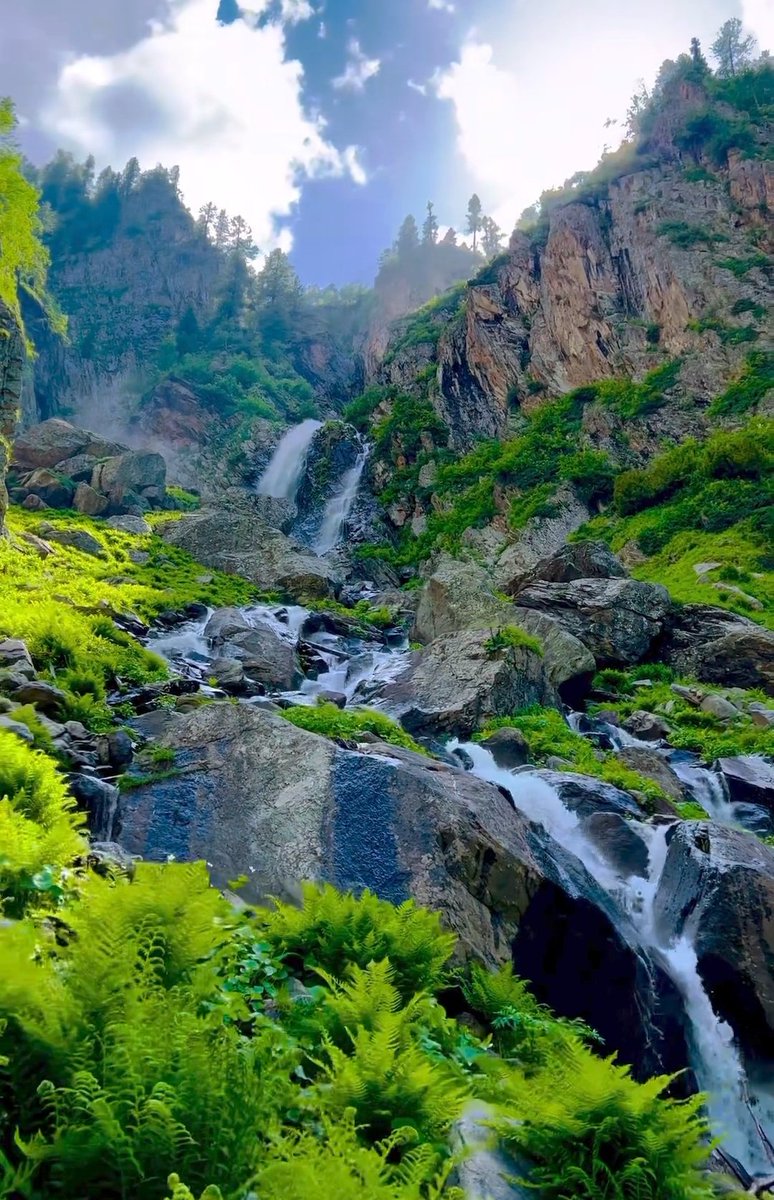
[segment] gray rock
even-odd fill
[[[735,719],[741,715],[739,711],[735,706],[718,694],[710,693],[701,701],[700,708],[703,712],[714,716],[723,721],[729,721]]]
[[[636,800],[628,793],[612,785],[594,777],[571,772],[542,769],[529,772],[530,774],[542,779],[557,792],[564,806],[584,818],[598,812],[615,813],[622,816],[641,817],[643,812]]]
[[[774,709],[768,708],[765,705],[758,702],[754,702],[748,706],[747,710],[750,718],[753,724],[761,728],[774,728]]]
[[[131,880],[135,874],[136,862],[135,858],[126,852],[118,843],[110,841],[92,841],[88,850],[87,859],[88,865],[98,874],[106,876],[117,873],[125,875]]]
[[[632,746],[617,751],[617,758],[626,765],[659,785],[671,800],[679,802],[686,798],[683,785],[678,777],[661,754],[647,747]]]
[[[26,742],[30,743],[34,743],[34,735],[26,724],[16,721],[10,716],[4,713],[0,713],[0,730],[12,733]]]
[[[762,805],[770,810],[774,811],[774,765],[762,757],[755,755],[720,758],[717,765],[726,782],[732,802],[743,802]]]
[[[266,525],[250,512],[215,510],[202,510],[158,527],[157,531],[171,544],[185,549],[205,566],[241,575],[262,588],[281,591],[295,597],[319,598],[335,594],[340,582],[329,563],[301,548],[296,542]]]
[[[482,741],[482,745],[492,754],[497,766],[507,770],[511,770],[524,765],[529,761],[529,747],[526,739],[521,731],[515,728],[504,727],[497,730]]]
[[[39,557],[43,559],[50,557],[53,552],[52,547],[40,537],[26,531],[19,534],[20,539],[36,551]]]
[[[590,650],[599,666],[620,666],[633,665],[645,657],[662,629],[664,621],[672,606],[667,589],[657,584],[644,583],[629,579],[578,579],[567,583],[534,582],[518,592],[518,602],[520,606],[539,610],[554,618]]]
[[[76,488],[72,503],[74,509],[86,515],[99,516],[107,509],[109,502],[107,498],[96,491],[87,482],[80,482]]]
[[[557,583],[567,583],[577,579],[588,578],[606,579],[627,577],[628,573],[620,561],[605,543],[596,541],[584,541],[567,544],[549,558],[540,560],[530,571],[525,583],[535,582],[539,580]]]
[[[66,704],[66,697],[64,692],[55,686],[40,680],[25,681],[13,689],[13,698],[22,705],[33,704],[41,713],[55,717],[59,715]]]
[[[529,1166],[524,1162],[519,1162],[503,1150],[498,1141],[496,1133],[487,1123],[496,1120],[500,1115],[494,1107],[483,1102],[475,1101],[469,1103],[452,1129],[450,1140],[452,1151],[462,1156],[450,1182],[463,1189],[466,1200],[532,1200],[537,1193],[526,1183],[522,1186],[514,1182],[517,1178],[529,1178]]]
[[[52,467],[63,460],[68,459],[80,453],[94,436],[87,431],[76,428],[64,420],[52,418],[30,428],[16,438],[13,449],[15,462],[26,467]]]
[[[134,746],[131,738],[124,730],[119,730],[107,735],[108,763],[117,770],[125,768],[132,762],[134,755]]]
[[[93,535],[82,529],[72,528],[74,529],[55,529],[47,530],[45,535],[48,541],[61,546],[70,547],[93,557],[102,558],[106,556],[101,543]]]
[[[400,712],[403,725],[414,733],[454,733],[463,737],[469,735],[489,717],[505,716],[531,704],[557,704],[556,695],[546,677],[541,656],[531,649],[522,646],[493,653],[487,650],[489,632],[470,630],[438,638],[422,651],[414,653],[408,668],[383,692],[387,703]]]
[[[57,463],[53,468],[56,472],[67,477],[77,483],[90,483],[95,465],[95,458],[93,454],[82,453]]]
[[[774,851],[753,835],[709,822],[688,822],[673,826],[664,869],[656,898],[655,913],[659,935],[670,941],[688,929],[698,960],[698,969],[716,1013],[730,1024],[745,1054],[758,1061],[770,1060],[774,1051],[774,923],[770,917],[774,909]]]
[[[493,595],[491,576],[482,568],[471,562],[463,562],[443,553],[437,560],[420,593],[412,634],[415,640],[426,643],[447,634],[468,629],[496,628],[513,622],[514,606]]]
[[[629,821],[616,812],[595,812],[584,818],[581,827],[583,832],[595,845],[614,869],[625,879],[635,876],[647,878],[649,857],[648,846]]]
[[[120,794],[117,788],[96,776],[84,774],[75,774],[70,776],[70,789],[77,801],[87,812],[90,831],[96,841],[113,841],[121,831],[120,804]]]
[[[107,519],[106,524],[113,529],[130,534],[143,535],[147,534],[151,532],[151,526],[142,517],[128,514],[111,516]]]
[[[596,661],[591,651],[556,619],[534,609],[515,607],[512,623],[539,638],[543,648],[543,663],[546,677],[566,703],[575,705],[588,694],[590,684],[596,669]]]
[[[686,605],[672,614],[660,646],[660,656],[681,673],[694,675],[702,681],[747,689],[760,688],[770,693],[774,692],[774,631],[766,629],[752,621],[726,610],[704,605]]]
[[[494,566],[494,583],[497,588],[511,594],[518,590],[524,579],[537,564],[553,555],[565,545],[567,537],[576,531],[589,520],[591,513],[586,505],[569,485],[562,485],[551,500],[554,516],[533,516],[516,536],[515,540],[502,551]]]
[[[245,675],[251,680],[270,688],[291,689],[300,683],[302,677],[294,648],[267,625],[258,625],[248,631],[235,634],[227,639],[225,646],[225,656],[237,659],[243,664]]]
[[[173,749],[180,774],[124,793],[122,843],[128,851],[163,861],[172,853],[178,860],[205,859],[217,887],[242,874],[249,880],[244,894],[247,901],[293,889],[299,879],[326,879],[341,888],[368,888],[397,903],[411,896],[442,913],[461,939],[461,951],[493,964],[510,960],[529,979],[538,997],[564,1015],[582,1016],[604,1036],[607,1053],[618,1049],[624,1061],[636,1061],[638,1076],[663,1066],[671,1070],[687,1061],[673,994],[658,965],[643,959],[636,937],[611,900],[578,861],[513,806],[497,788],[459,770],[379,743],[350,752],[251,705],[213,704],[183,716],[171,714],[161,741]]]
[[[648,741],[657,741],[668,737],[670,728],[666,721],[658,715],[645,710],[635,710],[622,723],[622,727],[635,737]]]
[[[209,669],[209,673],[212,677],[217,687],[227,690],[242,690],[245,682],[245,671],[242,662],[237,659],[225,657],[218,657],[211,662]]]
[[[130,493],[142,495],[148,489],[159,489],[162,493],[166,485],[166,464],[164,459],[159,453],[130,451],[123,454],[106,459],[95,466],[91,481],[91,485],[95,490],[108,496],[113,506],[122,504],[128,497]]]
[[[346,694],[338,691],[332,691],[324,690],[320,692],[320,699],[328,703],[331,703],[340,709],[344,709],[347,704],[347,698]]]
[[[253,627],[241,610],[235,607],[219,608],[212,614],[204,628],[204,636],[214,645],[222,644],[230,637],[238,633],[249,632]]]
[[[0,664],[12,670],[17,674],[32,677],[35,673],[35,668],[28,648],[25,642],[18,639],[6,639],[0,642]]]

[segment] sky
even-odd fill
[[[17,103],[22,147],[32,162],[44,163],[59,147],[117,168],[136,155],[143,167],[179,165],[182,196],[194,213],[208,200],[246,218],[262,251],[286,248],[306,284],[371,283],[378,258],[409,211],[421,222],[429,199],[441,225],[463,228],[466,203],[473,190],[506,232],[540,192],[595,164],[604,147],[620,141],[620,127],[604,127],[608,118],[621,119],[639,80],[651,83],[661,62],[687,49],[693,35],[707,48],[723,20],[739,15],[762,47],[774,51],[774,0],[386,0],[3,0],[3,36],[0,42],[0,89]]]

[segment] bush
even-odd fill
[[[657,233],[666,238],[679,248],[686,249],[692,248],[698,245],[710,246],[719,241],[727,240],[721,235],[713,233],[700,226],[693,226],[681,221],[665,221],[658,226]]]
[[[362,732],[370,732],[386,742],[423,754],[428,753],[391,718],[375,709],[339,709],[334,703],[326,702],[313,707],[299,706],[283,709],[281,716],[296,726],[329,738],[357,739]]]
[[[499,629],[490,636],[485,644],[485,651],[489,657],[495,657],[512,649],[524,648],[542,657],[544,652],[542,642],[536,637],[519,627],[509,625]]]
[[[747,358],[738,377],[728,387],[725,392],[714,400],[709,410],[711,416],[725,416],[742,415],[761,401],[769,390],[774,388],[774,354],[766,351],[753,351]]]

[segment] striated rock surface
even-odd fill
[[[22,374],[24,362],[24,347],[21,331],[16,316],[4,302],[0,301],[0,536],[2,536],[4,516],[7,508],[7,493],[5,485],[5,475],[8,464],[8,444],[16,425],[22,389]]]
[[[774,633],[743,616],[710,606],[687,604],[675,612],[666,627],[659,651],[663,659],[683,674],[694,675],[704,682],[744,688],[760,688],[774,695]]]

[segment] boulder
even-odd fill
[[[529,978],[538,997],[564,1015],[582,1017],[604,1036],[606,1051],[636,1064],[637,1075],[684,1066],[686,1056],[672,989],[657,964],[647,959],[625,917],[580,863],[514,807],[499,789],[462,771],[380,743],[352,752],[249,705],[213,704],[187,714],[165,714],[160,741],[174,750],[179,774],[124,793],[122,843],[128,852],[155,859],[207,860],[216,887],[242,875],[248,880],[243,896],[250,903],[268,894],[296,895],[298,879],[325,879],[343,889],[367,887],[395,903],[410,897],[441,912],[460,938],[462,952],[494,964],[510,961]]]
[[[34,743],[34,735],[30,728],[22,722],[14,720],[12,716],[4,713],[0,713],[0,731],[11,733],[30,744]]]
[[[596,668],[596,662],[593,653],[557,620],[538,610],[528,608],[514,607],[512,623],[538,637],[543,647],[543,663],[546,676],[564,702],[573,706],[579,703],[588,693]]]
[[[659,648],[660,657],[682,674],[694,675],[702,681],[747,689],[758,688],[774,694],[774,631],[769,630],[740,615],[707,605],[686,605],[672,613]]]
[[[100,516],[107,508],[109,503],[108,498],[95,491],[88,483],[82,482],[77,485],[71,506],[77,511],[89,516]]]
[[[241,609],[234,607],[219,608],[212,614],[204,628],[204,637],[215,646],[221,644],[233,635],[238,633],[249,632],[253,627],[247,619]]]
[[[647,879],[649,860],[648,847],[646,843],[628,820],[618,813],[606,811],[591,813],[581,821],[581,832],[593,843],[613,869],[625,879],[635,876]]]
[[[538,610],[554,618],[589,649],[600,667],[633,665],[645,657],[662,629],[664,621],[672,606],[667,590],[660,585],[640,582],[626,578],[606,579],[583,579],[565,583],[533,582],[518,592],[519,606]]]
[[[28,647],[24,641],[17,639],[5,639],[0,642],[0,666],[11,670],[18,674],[25,675],[31,677],[35,675],[35,668]]]
[[[26,680],[13,689],[13,699],[21,705],[31,704],[39,709],[41,713],[55,717],[59,716],[66,704],[66,696],[64,692],[52,684],[36,679]]]
[[[666,721],[658,715],[645,710],[634,710],[622,723],[622,727],[633,736],[646,741],[660,741],[668,736],[670,728]]]
[[[525,580],[525,584],[541,580],[546,582],[567,583],[577,579],[591,578],[606,579],[627,577],[628,573],[620,561],[605,543],[596,541],[585,541],[581,542],[568,543],[550,557],[539,561],[531,570]]]
[[[487,718],[508,715],[531,704],[550,705],[557,703],[557,696],[546,677],[541,656],[535,650],[523,646],[492,652],[486,648],[491,635],[486,631],[470,630],[438,638],[423,650],[414,653],[408,666],[384,692],[386,703],[400,713],[403,726],[415,733],[452,733],[464,738],[476,730]]]
[[[99,558],[107,556],[100,541],[87,531],[79,528],[65,529],[49,528],[45,527],[45,536],[48,542],[75,549],[82,553]]]
[[[205,566],[241,575],[263,589],[281,591],[295,597],[319,598],[334,595],[340,581],[327,561],[303,549],[293,540],[262,522],[252,512],[210,509],[186,515],[176,521],[160,525],[157,530],[168,543],[184,549]]]
[[[87,812],[89,829],[92,836],[96,841],[112,842],[117,837],[121,830],[120,813],[120,794],[117,788],[96,776],[84,774],[70,775],[69,786],[79,805]]]
[[[512,595],[537,563],[551,556],[564,546],[568,537],[588,521],[591,515],[587,506],[577,495],[571,485],[562,485],[551,500],[552,515],[532,517],[499,556],[494,567],[493,577],[495,586]]]
[[[617,758],[626,765],[659,785],[671,800],[679,802],[685,799],[685,790],[679,778],[662,755],[648,747],[631,746],[617,750]]]
[[[526,739],[521,731],[515,728],[504,727],[499,729],[483,740],[482,744],[492,755],[497,766],[506,770],[512,770],[522,766],[529,762],[529,747]]]
[[[436,559],[434,566],[420,593],[412,634],[413,639],[426,644],[441,636],[467,629],[496,628],[513,622],[513,605],[495,596],[492,587],[491,575],[475,563],[457,560],[444,553]]]
[[[479,1101],[469,1103],[452,1129],[450,1140],[452,1151],[459,1155],[459,1161],[450,1180],[453,1185],[461,1188],[466,1200],[530,1200],[536,1195],[534,1185],[517,1183],[516,1179],[529,1177],[529,1163],[518,1161],[503,1149],[490,1123],[497,1120],[499,1114],[495,1107]]]
[[[51,418],[25,431],[16,438],[13,447],[14,462],[23,467],[52,467],[64,460],[80,454],[94,437],[89,432],[75,427],[68,422],[58,418]]]
[[[123,532],[136,535],[145,535],[152,532],[151,527],[145,519],[137,515],[125,514],[110,516],[105,523],[112,529]]]
[[[65,508],[70,506],[75,490],[73,484],[49,469],[45,468],[39,468],[30,473],[25,480],[24,486],[29,493],[39,497],[48,507],[59,508]]]
[[[227,691],[240,691],[244,688],[245,676],[245,670],[242,662],[235,658],[219,657],[212,661],[209,668],[209,673],[212,677],[216,686]]]
[[[759,702],[755,702],[748,705],[748,714],[753,724],[764,729],[774,728],[774,710]]]
[[[54,469],[57,473],[66,477],[77,483],[90,483],[95,465],[95,459],[92,454],[82,453],[55,464]]]
[[[730,1024],[744,1052],[762,1063],[774,1057],[774,850],[751,834],[709,822],[686,822],[673,827],[654,907],[658,933],[667,942],[688,932],[697,957],[699,972],[716,1014]]]
[[[727,785],[731,801],[761,805],[774,812],[774,765],[762,757],[755,755],[720,758],[717,765]]]
[[[158,489],[163,493],[166,486],[166,464],[162,455],[152,452],[129,451],[123,454],[106,459],[95,466],[90,484],[94,489],[108,496],[113,505],[121,505],[125,500],[130,492],[142,496],[147,489]]]
[[[295,648],[266,624],[251,624],[239,609],[227,608],[215,611],[205,627],[204,634],[212,644],[219,649],[219,658],[237,660],[242,666],[244,674],[251,680],[267,687],[288,690],[298,685],[302,679]]]
[[[50,507],[46,503],[40,496],[33,494],[28,494],[22,502],[22,507],[29,511],[41,511],[46,510]]]
[[[615,813],[625,817],[642,817],[642,811],[636,800],[628,793],[610,784],[591,776],[569,772],[546,769],[530,771],[530,774],[541,779],[556,791],[563,805],[582,819],[600,812]]]
[[[721,695],[714,693],[710,693],[701,701],[700,708],[702,711],[715,717],[722,721],[730,721],[736,719],[741,715],[739,710]]]

